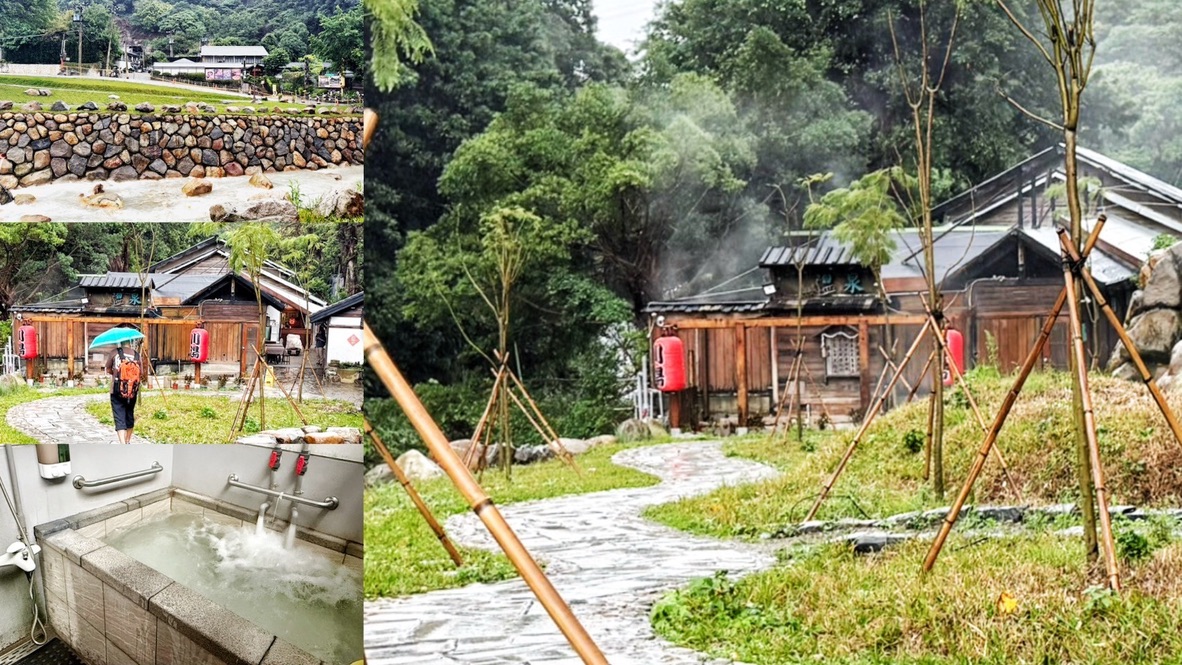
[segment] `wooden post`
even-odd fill
[[[709,364],[710,358],[709,356],[710,346],[709,342],[710,330],[702,330],[701,358],[702,376],[701,387],[703,404],[702,405],[702,419],[709,422],[710,414],[709,389],[709,383],[711,378],[709,370]]]
[[[201,367],[202,363],[194,363],[194,382],[200,387],[202,379],[201,374]]]
[[[746,341],[746,328],[742,322],[735,325],[735,350],[736,360],[735,364],[737,377],[738,422],[737,427],[747,427],[748,417],[748,387]]]
[[[778,352],[777,328],[773,326],[769,328],[770,369],[771,373],[771,388],[772,392],[771,401],[772,404],[778,404],[779,400]]]
[[[681,425],[681,392],[675,392],[670,394],[669,415],[669,419],[670,427],[680,429]]]
[[[864,409],[868,407],[870,402],[870,377],[869,326],[865,321],[861,321],[858,326],[859,334],[859,363],[861,372],[860,383],[860,397],[861,405]]]
[[[67,356],[67,366],[68,380],[72,380],[75,372],[74,359],[74,321],[71,320],[67,322],[66,334]]]

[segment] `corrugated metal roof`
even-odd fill
[[[858,263],[854,258],[852,250],[827,232],[800,245],[792,246],[772,247],[765,251],[759,263],[760,267],[772,267],[793,266],[800,262],[810,265],[857,265]]]
[[[35,312],[62,313],[78,313],[83,311],[84,305],[80,299],[69,299],[71,300],[50,301],[20,305],[15,305],[10,308],[13,312]]]
[[[128,272],[109,272],[102,275],[81,275],[79,285],[86,288],[136,289],[145,288],[152,289],[154,276]]]
[[[1128,266],[1102,250],[1098,245],[1089,256],[1087,264],[1092,275],[1098,283],[1107,286],[1126,280],[1138,274],[1139,270]],[[1057,256],[1062,252],[1056,229],[1048,227],[1043,227],[1036,229],[1025,228],[1016,230],[1043,248]],[[1103,240],[1107,230],[1107,225],[1100,235]]]
[[[315,323],[327,319],[340,312],[349,310],[356,306],[364,304],[364,291],[362,291],[324,308],[316,312],[310,318],[310,322]]]
[[[745,313],[754,313],[763,311],[767,306],[767,301],[728,302],[712,302],[706,299],[686,299],[686,300],[650,302],[644,309],[644,313],[655,313],[659,314],[668,313],[722,314]]]

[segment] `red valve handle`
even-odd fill
[[[281,451],[277,450],[273,450],[271,453],[270,458],[268,465],[271,470],[278,470],[280,467]]]
[[[295,474],[300,477],[306,473],[309,461],[309,456],[306,454],[300,454],[297,460],[295,468]]]

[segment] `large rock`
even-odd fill
[[[627,443],[642,441],[652,438],[652,433],[647,423],[643,420],[632,418],[621,423],[617,428],[616,435],[620,441]]]
[[[518,447],[514,452],[514,462],[518,464],[530,464],[549,460],[555,457],[555,452],[550,447],[543,445],[529,445]]]
[[[318,212],[325,217],[348,218],[360,217],[364,215],[364,195],[355,189],[345,188],[340,188],[332,191],[323,197],[318,207]]]
[[[277,199],[264,199],[241,207],[237,206],[228,207],[220,205],[213,206],[210,210],[210,217],[212,221],[221,222],[262,221],[295,223],[299,221],[299,215],[297,207],[289,201]]]
[[[366,487],[376,487],[388,484],[394,481],[394,476],[392,470],[385,464],[381,464],[365,472],[364,483]]]
[[[155,111],[155,107],[151,104],[147,102],[143,102],[134,106],[135,110],[141,113],[150,113]]]
[[[587,442],[592,448],[607,445],[613,445],[618,443],[618,438],[614,435],[602,435],[594,437],[587,440]]]
[[[587,441],[579,439],[561,438],[558,441],[560,448],[573,455],[580,455],[589,451],[592,447]]]
[[[1152,264],[1151,274],[1148,281],[1144,286],[1142,298],[1139,304],[1139,311],[1149,310],[1159,308],[1170,308],[1175,309],[1182,306],[1182,244],[1177,244],[1160,254],[1156,262]]]
[[[8,189],[2,185],[0,185],[0,205],[5,205],[13,201],[14,197]]]
[[[249,184],[255,187],[263,189],[272,189],[274,186],[272,182],[268,177],[261,173],[256,173],[249,179]]]
[[[88,207],[122,209],[124,204],[120,196],[112,192],[105,191],[104,186],[100,184],[95,186],[92,193],[88,195],[83,193],[79,195],[81,202]]]
[[[209,181],[203,178],[190,178],[182,188],[182,192],[187,196],[192,197],[205,195],[210,193],[213,188],[213,184]]]
[[[49,110],[56,112],[65,112],[69,111],[69,106],[60,100],[54,103]]]
[[[1139,314],[1132,321],[1128,331],[1129,336],[1146,362],[1153,363],[1161,363],[1168,362],[1176,341],[1182,333],[1182,318],[1177,311],[1169,309],[1154,309]],[[1127,360],[1128,352],[1123,346],[1118,346],[1116,353]]]
[[[443,470],[434,462],[417,450],[409,450],[399,457],[395,462],[412,481],[420,481],[443,476]]]
[[[78,107],[79,110],[88,111],[97,111],[99,108],[97,104],[92,101],[88,101]]]
[[[0,111],[7,111],[11,110],[14,106],[14,102],[7,100],[2,100],[0,103]]]

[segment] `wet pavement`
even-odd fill
[[[118,444],[113,426],[100,423],[85,407],[92,402],[104,402],[110,399],[107,393],[51,397],[16,405],[8,410],[5,421],[12,427],[37,439],[39,443],[76,444]],[[136,434],[132,443],[153,443]]]
[[[752,482],[776,476],[774,469],[748,460],[723,456],[720,442],[675,444],[631,449],[615,454],[613,462],[659,476],[663,482],[650,488],[623,489],[512,505],[503,508],[504,515],[534,556],[546,563],[548,575],[613,665],[671,665],[730,662],[713,660],[695,652],[671,645],[655,636],[649,624],[650,607],[663,593],[723,569],[737,576],[772,566],[774,546],[698,537],[650,522],[640,515],[646,507],[712,491],[720,486]],[[521,580],[483,584],[396,599],[383,599],[366,603],[365,636],[367,660],[371,665],[468,664],[574,665],[582,663]],[[473,514],[453,516],[446,525],[451,537],[464,545],[494,549],[494,542]]]

